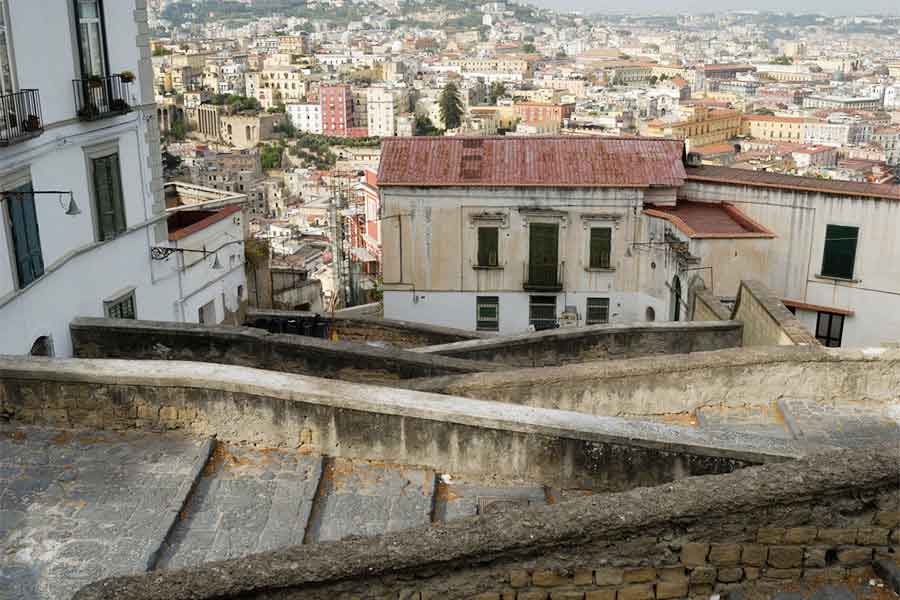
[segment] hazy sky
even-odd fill
[[[843,0],[678,0],[631,0],[626,3],[609,0],[527,0],[532,3],[547,8],[555,8],[563,10],[583,10],[589,12],[602,12],[606,10],[617,14],[627,7],[632,12],[663,12],[667,13],[690,12],[705,12],[754,9],[767,10],[783,10],[793,12],[814,12],[837,15],[882,13],[887,14],[900,14],[900,0],[857,0],[850,2]]]

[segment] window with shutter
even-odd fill
[[[499,331],[499,298],[495,296],[489,297],[476,297],[476,329],[480,331]]]
[[[609,321],[609,298],[587,298],[587,314],[586,323],[587,325],[598,324],[607,324]]]
[[[826,230],[821,276],[832,277],[844,279],[853,279],[855,258],[857,247],[859,231],[858,227],[827,225]]]
[[[43,275],[44,269],[39,230],[35,208],[32,184],[29,182],[12,190],[6,194],[5,199],[9,217],[11,238],[15,260],[19,287],[24,288]]]
[[[105,303],[105,313],[108,318],[121,319],[136,319],[136,308],[134,291],[129,293],[114,300]]]
[[[498,249],[499,232],[497,227],[478,227],[478,266],[498,266],[499,262]]]
[[[602,269],[606,269],[610,268],[611,260],[611,229],[604,227],[595,227],[590,229],[590,237],[589,264],[590,268]]]
[[[118,155],[113,154],[105,157],[93,159],[92,164],[93,168],[94,188],[96,199],[98,222],[98,237],[101,241],[112,240],[126,229]]]

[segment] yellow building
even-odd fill
[[[692,114],[686,119],[674,122],[652,121],[647,125],[646,134],[652,137],[666,137],[685,140],[688,150],[694,147],[723,142],[733,138],[741,133],[741,113],[735,110],[725,109],[712,109],[701,106],[692,107]]]
[[[804,143],[805,124],[814,120],[800,117],[787,117],[768,115],[743,115],[741,133],[757,139],[781,142]]]

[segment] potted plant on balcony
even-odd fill
[[[34,132],[40,130],[41,126],[40,120],[37,115],[31,114],[23,121],[23,127],[26,132]]]
[[[110,110],[114,112],[127,112],[131,108],[128,104],[124,99],[120,98],[116,98],[110,101]]]
[[[95,118],[99,115],[99,110],[97,106],[93,103],[86,103],[82,108],[78,110],[77,115],[81,118],[87,120],[91,120]]]
[[[134,73],[130,71],[126,70],[120,73],[119,76],[120,80],[124,83],[130,83],[134,81],[135,77]]]

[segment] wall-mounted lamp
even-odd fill
[[[26,196],[49,195],[56,195],[61,208],[65,210],[65,215],[73,216],[81,214],[81,211],[74,199],[74,194],[70,191],[34,191],[28,192],[9,191],[1,193],[4,198],[13,197],[19,199]],[[68,197],[68,203],[66,200]]]

